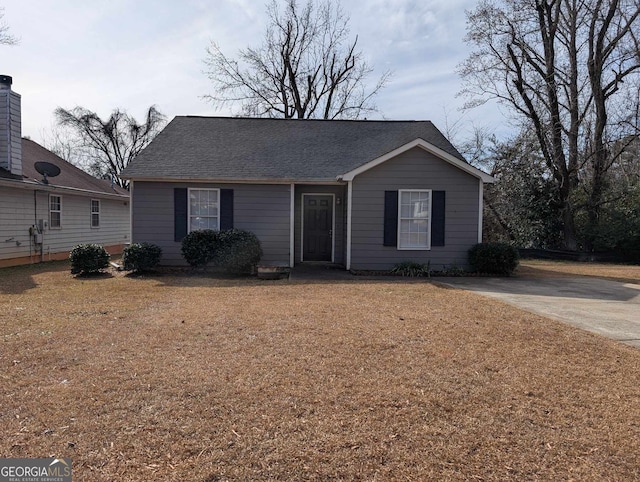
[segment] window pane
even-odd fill
[[[398,248],[423,249],[428,248],[429,244],[430,214],[430,205],[431,193],[428,191],[400,191],[399,224],[399,231]]]
[[[192,217],[191,220],[190,227],[190,231],[200,230],[207,229],[207,225],[206,218],[196,217]]]
[[[190,214],[189,231],[209,229],[215,230],[219,230],[219,221],[218,190],[214,189],[189,189],[189,210]]]
[[[59,196],[51,196],[50,199],[50,209],[53,211],[59,211],[60,207],[61,201]]]
[[[192,216],[196,216],[200,215],[199,208],[200,203],[198,199],[199,195],[198,191],[191,190],[189,195],[190,201],[190,212]]]
[[[50,227],[60,227],[60,212],[51,212],[50,219]]]

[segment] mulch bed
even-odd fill
[[[74,278],[63,263],[47,267],[12,268],[0,271],[0,457],[72,457],[74,480],[108,481],[329,480],[629,480],[640,478],[640,351],[471,293],[440,287],[425,281],[407,283],[402,279],[359,280],[330,283],[220,279],[210,275],[173,272],[133,277],[114,271],[103,277]]]

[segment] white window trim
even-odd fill
[[[191,208],[190,195],[192,191],[217,191],[218,212],[217,221],[217,226],[215,230],[220,230],[221,201],[219,188],[188,188],[187,199],[187,233],[192,232],[191,227]]]
[[[101,224],[101,203],[99,199],[91,199],[90,202],[90,225],[91,229],[99,229]],[[98,223],[95,227],[93,224],[93,218],[94,214],[98,214]],[[93,205],[94,201],[98,203],[98,211],[96,212],[93,211]]]
[[[397,250],[402,251],[427,251],[431,250],[431,240],[432,222],[433,212],[432,189],[402,189],[398,191],[398,206]],[[401,247],[401,220],[402,194],[407,192],[429,193],[429,212],[427,238],[427,245],[419,247]]]
[[[49,229],[58,230],[62,228],[62,212],[63,202],[62,195],[49,194],[49,204],[48,208],[49,212]],[[60,206],[59,211],[55,211],[51,209],[51,198],[54,197],[58,197]],[[59,226],[52,226],[51,219],[52,218],[51,214],[55,212],[58,212],[59,214],[60,221]]]

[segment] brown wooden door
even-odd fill
[[[324,195],[303,195],[304,204],[303,225],[303,261],[332,261],[333,196]]]

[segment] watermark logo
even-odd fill
[[[70,458],[12,458],[4,459],[0,458],[0,482],[72,482],[72,463]]]

